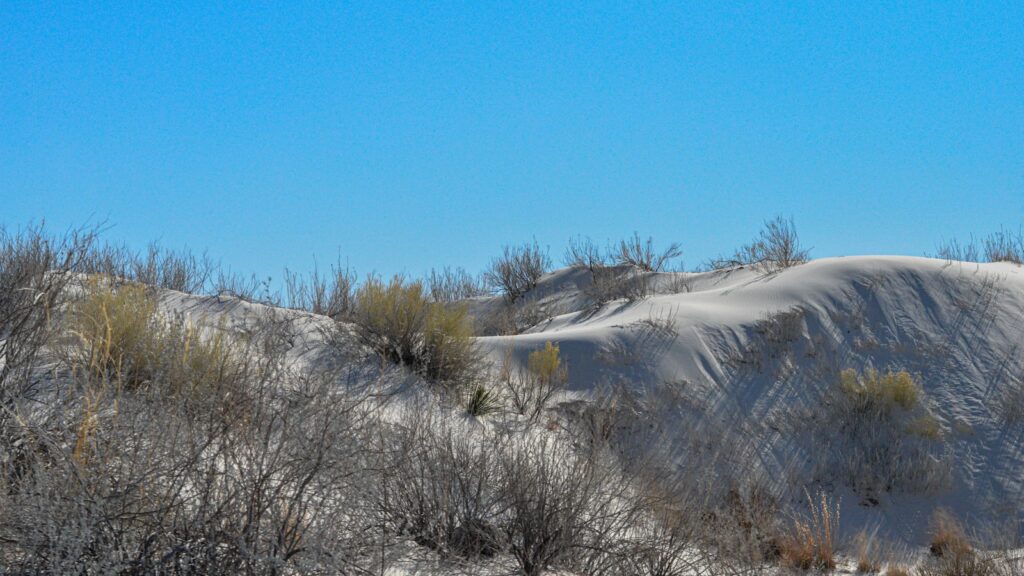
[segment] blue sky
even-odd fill
[[[684,245],[686,263],[696,264],[752,238],[765,217],[791,215],[814,256],[878,253],[922,254],[942,239],[1024,224],[1024,3],[861,2],[553,3],[142,3],[0,2],[0,223],[11,228],[44,218],[55,228],[107,220],[107,239],[141,247],[151,240],[208,252],[234,269],[277,277],[285,266],[302,271],[340,257],[360,271],[420,273],[443,264],[481,269],[503,244],[535,238],[557,257],[570,237],[584,234],[602,242],[637,232]]]

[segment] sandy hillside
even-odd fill
[[[1007,515],[1024,496],[1024,426],[1006,421],[1004,395],[1020,385],[1024,367],[1024,268],[1010,264],[965,264],[927,258],[869,256],[821,259],[771,275],[748,269],[690,274],[651,274],[656,293],[674,290],[632,303],[620,300],[595,309],[582,294],[591,276],[585,269],[564,269],[547,275],[527,300],[558,315],[519,336],[481,338],[496,363],[512,348],[518,360],[548,341],[557,342],[570,366],[570,398],[588,398],[597,388],[620,387],[637,390],[666,389],[686,402],[677,410],[660,409],[654,417],[668,419],[678,439],[694,433],[693,420],[705,419],[700,434],[714,433],[740,450],[728,466],[750,466],[750,472],[793,486],[822,486],[843,496],[844,515],[851,520],[863,520],[902,540],[921,543],[933,508],[943,506],[979,523],[1012,521]],[[828,408],[843,368],[909,370],[924,391],[920,402],[939,424],[939,437],[920,454],[927,472],[904,487],[865,489],[833,465],[851,458],[850,447],[833,433]],[[703,460],[686,452],[678,454],[680,468]],[[496,299],[475,302],[478,313],[496,305]]]

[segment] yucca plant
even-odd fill
[[[469,393],[466,403],[466,409],[467,413],[474,417],[481,418],[501,411],[501,402],[497,395],[482,385],[478,385]]]

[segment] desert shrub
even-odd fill
[[[982,262],[981,250],[973,236],[967,242],[963,242],[953,239],[939,243],[935,257],[951,261],[972,262]]]
[[[484,295],[487,293],[482,280],[470,274],[464,269],[460,267],[452,269],[447,266],[440,270],[431,270],[428,281],[430,299],[435,302],[452,303]]]
[[[155,363],[161,354],[160,321],[157,315],[157,302],[144,286],[137,284],[114,286],[111,280],[93,277],[86,282],[84,296],[74,302],[69,312],[68,330],[75,340],[69,350],[71,368],[84,370],[99,380],[114,380],[129,387],[136,387],[151,378],[156,368]]]
[[[645,241],[640,238],[639,234],[635,233],[631,238],[621,240],[612,254],[612,258],[616,264],[624,266],[632,266],[648,272],[661,272],[668,263],[682,255],[682,249],[678,243],[672,243],[660,252],[654,248],[653,239],[649,237]]]
[[[139,255],[132,258],[130,276],[133,281],[152,286],[188,293],[198,293],[203,291],[211,277],[214,265],[205,254],[197,256],[186,250],[178,251],[162,248],[155,244],[150,244],[144,255]]]
[[[803,569],[832,570],[835,566],[834,552],[839,532],[840,515],[838,502],[833,503],[823,491],[816,502],[808,493],[809,514],[807,518],[794,518],[789,534],[781,539],[781,558],[784,564],[793,567]]]
[[[965,555],[973,553],[973,549],[968,538],[961,525],[949,511],[943,509],[939,509],[934,512],[931,521],[931,535],[929,550],[933,556],[940,557],[954,555]]]
[[[1024,230],[1012,231],[1001,230],[983,238],[980,242],[972,236],[964,243],[954,239],[943,242],[937,248],[936,257],[952,261],[973,262],[1008,262],[1020,265],[1024,262]]]
[[[881,373],[873,369],[869,369],[862,376],[850,368],[841,372],[840,383],[842,392],[854,403],[855,409],[886,414],[897,408],[908,410],[916,405],[919,395],[919,390],[911,375],[905,371]]]
[[[1024,231],[1012,232],[1003,230],[994,233],[985,239],[984,248],[985,258],[990,262],[1008,262],[1020,265],[1024,263]]]
[[[787,220],[779,216],[766,222],[758,237],[752,242],[737,249],[731,258],[717,258],[708,263],[710,269],[720,269],[741,266],[758,266],[772,273],[807,262],[809,258],[809,250],[803,248],[792,219]]]
[[[375,487],[364,457],[370,442],[365,414],[367,398],[337,386],[333,376],[292,375],[280,367],[288,344],[276,336],[276,325],[258,325],[226,377],[217,362],[224,344],[205,346],[184,321],[160,334],[172,344],[164,347],[145,385],[132,389],[109,386],[98,396],[93,375],[82,372],[66,381],[66,392],[54,396],[40,409],[20,411],[18,421],[33,450],[21,473],[0,495],[0,549],[5,569],[17,573],[162,573],[195,574],[330,573],[369,568],[365,547],[371,539],[371,504],[360,500]],[[203,382],[233,383],[229,394],[213,394],[209,383],[202,394],[166,393],[170,390],[186,390]]]
[[[453,552],[466,557],[491,556],[504,546],[496,526],[501,510],[497,458],[504,449],[505,438],[498,436],[485,436],[478,441],[454,427],[451,422],[419,417],[405,420],[413,424],[384,428],[383,433],[387,445],[381,453],[382,468],[386,472],[378,503],[393,532],[411,537],[420,544],[437,550]]]
[[[920,401],[921,389],[908,373],[901,371],[882,372],[867,370],[862,375],[847,369],[840,376],[836,394],[830,397],[827,418],[823,421],[830,448],[830,458],[824,460],[823,474],[838,474],[868,502],[874,501],[880,493],[896,491],[925,492],[942,487],[949,481],[949,463],[943,458],[941,426],[926,406]]]
[[[70,231],[61,236],[51,236],[42,224],[12,233],[0,226],[0,430],[10,416],[13,404],[34,392],[37,379],[32,377],[40,356],[55,330],[55,312],[63,306],[67,286],[74,277],[69,273],[78,268],[81,262],[89,253],[95,241],[94,231],[83,229]]]
[[[245,394],[242,385],[246,370],[241,358],[245,354],[240,343],[220,327],[206,328],[182,315],[165,316],[157,311],[155,298],[142,286],[130,283],[115,288],[107,281],[92,279],[87,284],[85,295],[73,303],[68,314],[69,331],[72,336],[64,354],[65,361],[73,371],[81,373],[91,382],[85,389],[87,395],[86,414],[91,413],[99,397],[113,393],[109,388],[131,391],[146,388],[163,397],[180,397],[186,399],[201,397],[231,399],[230,404],[222,409],[240,409]],[[88,431],[91,416],[83,416],[83,434]]]
[[[352,312],[356,280],[354,272],[347,267],[342,267],[340,263],[331,267],[329,274],[322,274],[316,267],[307,277],[285,270],[285,297],[284,302],[288,307],[304,310],[338,320],[348,318]]]
[[[612,266],[593,268],[591,282],[583,290],[584,295],[592,305],[599,306],[615,300],[624,299],[630,302],[642,300],[650,294],[650,282],[647,272],[632,266]]]
[[[375,277],[370,278],[357,290],[355,319],[368,343],[382,355],[392,362],[416,367],[420,364],[424,330],[431,305],[424,294],[422,285],[419,281],[407,282],[403,277],[395,276],[387,284]]]
[[[712,535],[710,541],[712,545],[721,549],[728,558],[741,565],[758,565],[779,560],[782,549],[779,535],[782,529],[779,522],[780,512],[778,497],[765,485],[758,482],[732,482],[720,502],[713,506],[710,513]]]
[[[943,436],[941,426],[937,419],[929,413],[925,413],[913,418],[907,425],[906,428],[907,433],[912,435],[931,440],[941,440]]]
[[[480,357],[473,339],[472,323],[464,306],[435,304],[430,305],[423,330],[422,356],[419,362],[422,372],[426,377],[439,382],[457,384],[467,382],[475,376],[478,368]]]
[[[929,549],[933,558],[918,568],[917,576],[1008,576],[1015,573],[1011,563],[995,554],[982,552],[975,550],[963,528],[948,510],[940,508],[933,513],[931,527],[932,535]]]
[[[602,458],[599,451],[577,451],[548,437],[524,437],[508,446],[499,461],[501,502],[506,511],[501,526],[508,550],[525,576],[537,576],[551,567],[567,567],[580,573],[599,574],[615,561],[614,555],[626,532],[638,519],[639,509],[630,498],[630,484],[617,468]]]
[[[570,240],[563,257],[563,262],[565,266],[577,268],[584,268],[592,270],[608,266],[608,258],[604,255],[599,247],[589,238],[578,237]]]
[[[916,571],[916,576],[1008,576],[1016,573],[1008,562],[996,555],[983,555],[968,548],[964,549],[947,549],[942,555],[925,561]]]
[[[515,411],[531,420],[536,419],[545,409],[555,394],[565,386],[568,378],[568,368],[561,359],[559,345],[546,342],[544,347],[533,351],[528,356],[526,370],[515,369],[510,355],[506,357],[500,369],[498,377]]]
[[[194,294],[203,292],[209,288],[213,273],[216,267],[205,253],[198,256],[187,250],[177,251],[150,244],[144,252],[135,252],[124,246],[105,244],[94,245],[76,267],[76,271],[87,274],[113,278],[122,282],[136,282],[156,287]]]
[[[355,319],[366,342],[385,358],[398,364],[408,366],[431,380],[460,386],[474,378],[479,363],[479,354],[474,342],[471,322],[464,307],[432,302],[425,295],[422,283],[397,276],[387,283],[372,276],[356,292]]]
[[[541,249],[537,241],[517,246],[504,246],[502,255],[492,260],[491,264],[484,274],[484,281],[488,286],[501,292],[509,303],[513,303],[536,286],[538,281],[550,269],[551,261],[546,252]]]

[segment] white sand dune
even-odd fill
[[[800,499],[805,488],[825,489],[841,498],[845,526],[876,528],[881,536],[917,547],[926,541],[931,512],[943,506],[973,525],[1021,527],[1020,504],[1024,499],[1024,424],[1006,422],[1001,397],[1024,382],[1024,268],[1007,263],[971,264],[913,257],[864,256],[821,259],[770,275],[749,268],[715,272],[650,274],[656,294],[636,302],[615,301],[595,309],[582,294],[591,274],[584,269],[563,269],[547,275],[523,301],[555,315],[520,335],[478,338],[482,347],[496,364],[510,356],[518,362],[546,342],[557,342],[569,367],[569,387],[561,401],[567,408],[589,400],[600,390],[618,387],[646,393],[667,391],[677,402],[667,402],[647,415],[669,433],[658,440],[685,447],[673,454],[680,473],[694,473],[694,468],[716,466],[793,488],[789,496]],[[909,370],[921,385],[923,405],[937,418],[942,434],[933,447],[935,469],[918,490],[882,490],[868,495],[828,468],[847,457],[848,446],[829,441],[828,403],[843,368]],[[380,377],[380,363],[348,333],[347,353],[327,344],[324,334],[330,320],[302,312],[280,310],[223,297],[200,297],[165,291],[162,304],[167,310],[204,318],[207,325],[245,332],[264,312],[292,318],[290,362],[362,367],[364,377]],[[498,297],[472,300],[471,313],[481,316],[501,305]],[[713,462],[692,449],[698,445],[718,451]]]
[[[979,523],[1021,523],[1014,517],[1024,496],[1024,426],[1008,424],[1000,412],[1000,395],[1009,388],[1022,386],[1024,361],[1024,268],[1007,263],[971,264],[912,257],[866,256],[823,259],[770,275],[747,269],[685,275],[690,292],[653,296],[634,303],[614,302],[597,309],[589,309],[580,291],[591,278],[587,270],[567,269],[548,274],[531,296],[542,306],[563,312],[523,335],[480,339],[497,362],[510,347],[519,360],[547,341],[557,342],[570,367],[570,389],[583,398],[602,386],[676,387],[721,423],[721,430],[737,431],[752,458],[768,477],[822,483],[843,496],[844,512],[856,525],[867,521],[893,536],[915,543],[927,537],[928,517],[938,505]],[[895,492],[876,494],[879,503],[868,502],[820,469],[831,449],[841,458],[845,446],[822,446],[821,434],[808,436],[807,429],[828,428],[822,400],[836,385],[841,368],[907,369],[920,381],[924,401],[941,424],[942,438],[936,449],[950,468],[952,478],[920,494]],[[656,274],[652,282],[661,289],[670,284],[673,274]],[[476,303],[478,311],[497,304],[493,300]],[[684,425],[679,434],[693,432]]]

